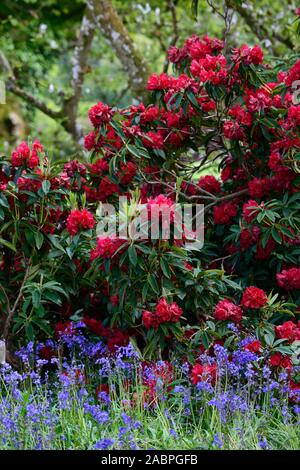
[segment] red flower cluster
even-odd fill
[[[257,353],[261,350],[262,346],[260,341],[259,340],[256,340],[252,341],[246,345],[245,345],[244,349],[249,351],[253,353]]]
[[[214,223],[217,224],[226,224],[230,223],[237,213],[237,205],[231,202],[226,202],[222,204],[214,207],[213,210]]]
[[[97,238],[96,248],[91,253],[91,260],[98,258],[111,259],[115,254],[117,250],[119,254],[124,251],[119,249],[121,248],[123,244],[125,249],[126,242],[124,239],[113,236],[107,237],[103,236]]]
[[[278,352],[277,352],[273,354],[272,354],[269,360],[269,363],[272,367],[277,368],[281,367],[287,369],[287,370],[291,370],[292,368],[292,363],[290,358],[289,357]]]
[[[241,308],[229,300],[225,299],[226,300],[219,301],[215,308],[214,313],[216,320],[223,320],[221,321],[230,320],[235,322],[239,322],[241,321],[243,316],[243,312]]]
[[[239,49],[234,49],[233,54],[233,61],[236,62],[242,62],[246,65],[255,64],[253,65],[258,65],[262,63],[264,58],[264,55],[262,49],[257,45],[252,48],[251,48],[247,45],[242,45]]]
[[[174,323],[178,322],[183,312],[181,308],[177,305],[176,301],[169,304],[165,298],[161,298],[156,306],[155,312],[148,311],[144,310],[142,315],[142,319],[144,326],[148,329],[152,327],[157,328],[162,323],[170,322],[174,322]]]
[[[64,321],[60,321],[56,323],[54,330],[55,337],[59,339],[61,335],[72,336],[76,335],[76,331],[74,327],[72,322],[70,321],[62,322]]]
[[[192,368],[191,377],[191,381],[193,385],[197,385],[200,382],[206,381],[207,382],[213,383],[216,381],[217,373],[217,369],[216,364],[208,365],[210,364],[197,364]]]
[[[262,207],[263,203],[260,204],[260,205],[254,200],[248,200],[248,202],[244,203],[242,211],[243,218],[247,221],[246,222],[250,224],[256,217],[257,216],[259,212],[256,208],[261,207]]]
[[[219,181],[212,175],[201,176],[198,182],[198,186],[202,189],[212,194],[215,194],[220,193],[221,189],[221,185]]]
[[[270,179],[266,177],[264,178],[255,178],[248,183],[248,188],[250,196],[254,198],[261,198],[268,194],[270,190]]]
[[[277,281],[280,287],[286,290],[289,290],[300,289],[300,268],[294,268],[284,270],[276,275]]]
[[[31,150],[25,141],[22,141],[18,147],[12,152],[11,159],[13,167],[25,166],[32,169],[38,166],[40,162],[39,153],[43,154],[44,150],[42,145],[39,140],[34,140]]]
[[[244,308],[258,309],[264,306],[267,302],[267,296],[263,290],[254,286],[247,287],[242,297],[241,304]]]
[[[91,213],[86,209],[79,210],[78,209],[71,211],[71,212],[67,219],[66,226],[67,229],[71,236],[73,236],[77,234],[79,230],[83,230],[92,229],[94,226],[96,222],[95,222],[93,214]]]
[[[249,248],[258,241],[260,233],[260,228],[255,226],[250,230],[246,229],[242,229],[240,236],[240,246],[242,250],[246,250]]]
[[[244,140],[245,138],[245,134],[243,129],[238,122],[229,120],[226,120],[223,124],[223,133],[226,138],[230,140]]]
[[[82,320],[88,328],[96,335],[106,339],[106,343],[109,351],[111,352],[115,352],[116,348],[122,346],[126,346],[129,341],[129,337],[127,333],[117,328],[111,328],[103,326],[102,322],[94,318],[86,317]]]
[[[121,162],[120,165],[120,170],[117,174],[121,184],[126,185],[130,184],[132,181],[137,171],[137,166],[132,162],[128,162],[125,164]]]
[[[161,361],[158,363],[153,364],[149,363],[143,363],[142,366],[143,379],[143,383],[146,387],[145,396],[145,401],[150,404],[155,404],[158,399],[158,389],[157,385],[159,382],[160,390],[163,386],[165,392],[166,391],[168,392],[172,389],[171,385],[174,380],[174,371],[173,367],[171,363],[167,361]]]
[[[103,124],[108,123],[111,119],[114,113],[111,107],[102,103],[103,102],[98,102],[96,105],[92,106],[88,112],[88,115],[91,122],[94,126],[96,128],[100,127]]]
[[[296,340],[300,340],[300,320],[297,325],[293,322],[292,321],[288,321],[280,325],[275,327],[276,337],[282,339],[286,339],[292,342]]]

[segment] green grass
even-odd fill
[[[229,417],[226,422],[222,422],[217,407],[207,405],[209,400],[204,397],[198,404],[194,399],[187,407],[179,396],[171,392],[165,400],[160,400],[145,407],[144,397],[148,395],[144,386],[137,382],[131,392],[124,387],[120,379],[117,384],[115,377],[110,388],[115,387],[116,391],[111,393],[111,404],[107,406],[93,396],[91,384],[87,383],[81,386],[72,385],[69,389],[69,407],[65,408],[59,404],[59,393],[63,390],[57,383],[52,385],[52,396],[50,400],[49,385],[34,386],[26,380],[20,388],[20,397],[12,396],[12,389],[3,383],[0,399],[0,449],[94,449],[98,440],[109,439],[114,441],[111,448],[118,449],[131,449],[129,448],[162,450],[173,449],[188,450],[195,449],[261,449],[260,441],[264,440],[268,449],[291,449],[295,450],[300,448],[300,429],[296,422],[296,417],[289,413],[285,422],[282,412],[281,406],[269,407],[267,398],[260,411],[255,410],[254,402],[246,413],[236,412]],[[92,398],[92,403],[100,405],[99,410],[108,412],[109,416],[108,422],[101,424],[85,411],[83,403],[87,398],[81,395],[85,389]],[[124,413],[133,420],[129,430],[124,421]],[[38,411],[33,418],[29,416],[36,405]],[[219,448],[216,442],[216,434],[222,443]],[[7,419],[12,423],[10,431]],[[121,437],[119,432],[126,429]]]

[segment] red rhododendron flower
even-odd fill
[[[115,254],[117,250],[118,250],[119,255],[123,251],[118,249],[121,248],[124,244],[124,249],[126,244],[126,240],[112,236],[108,237],[102,236],[97,238],[97,242],[96,247],[91,253],[91,258],[92,260],[96,258],[101,257],[105,259],[109,259],[113,257]]]
[[[242,297],[241,304],[243,307],[247,308],[258,309],[265,305],[267,302],[267,296],[263,290],[254,286],[247,287]]]
[[[252,115],[244,109],[239,105],[235,105],[229,110],[228,114],[238,122],[238,123],[247,127],[251,125],[253,120]]]
[[[292,342],[293,341],[295,337],[295,333],[297,328],[296,324],[291,321],[286,321],[288,322],[285,322],[281,325],[275,327],[276,337],[282,339],[286,339]]]
[[[143,383],[146,387],[145,399],[147,403],[156,404],[159,397],[158,392],[158,388],[161,392],[162,387],[164,390],[164,392],[170,392],[172,388],[171,384],[174,380],[174,370],[172,364],[167,361],[161,361],[158,363],[142,363]]]
[[[162,149],[164,146],[164,140],[163,135],[159,132],[157,132],[149,131],[142,140],[143,143],[145,147],[149,148],[158,149]]]
[[[94,318],[86,317],[86,315],[83,319],[84,324],[95,334],[98,336],[105,337],[107,334],[107,328],[104,327],[101,321]]]
[[[155,313],[149,312],[151,311],[144,310],[142,314],[142,319],[144,326],[148,329],[152,327],[157,328],[162,323],[171,322],[175,323],[179,321],[181,316],[183,312],[181,308],[177,305],[176,301],[169,304],[165,298],[161,298],[158,302],[155,309]]]
[[[158,119],[160,112],[159,108],[157,106],[153,105],[151,105],[140,114],[140,124],[144,124],[153,122],[154,120]]]
[[[272,367],[277,367],[275,368],[281,367],[286,368],[284,369],[291,370],[292,368],[292,363],[290,358],[278,352],[276,352],[270,356],[269,363],[271,366]]]
[[[108,199],[107,198],[115,194],[119,194],[120,190],[118,186],[109,179],[109,177],[105,176],[101,181],[99,187],[97,194],[98,194],[98,199],[103,202],[104,202]]]
[[[129,342],[129,335],[125,332],[115,328],[111,330],[111,331],[107,341],[107,346],[110,352],[115,352],[117,348],[123,346],[127,346]]]
[[[95,223],[96,223],[92,214],[86,209],[78,210],[76,209],[71,212],[67,219],[67,223],[66,227],[71,236],[73,236],[77,234],[80,229],[84,230],[91,229],[94,227]]]
[[[230,140],[244,140],[245,138],[245,133],[243,129],[238,122],[234,121],[230,121],[228,120],[224,122],[223,127],[223,132],[225,137]]]
[[[121,162],[120,165],[120,170],[117,174],[120,180],[121,184],[126,185],[128,185],[133,179],[137,171],[137,166],[132,162],[128,162],[125,164]]]
[[[119,305],[119,295],[115,294],[116,295],[112,295],[110,298],[110,301],[113,307],[115,307]]]
[[[151,219],[151,227],[152,237],[154,233],[158,233],[159,227],[159,220],[162,224],[162,229],[169,229],[169,221],[174,222],[175,208],[174,201],[163,194],[159,194],[159,195],[153,198],[149,198],[147,201],[147,207],[149,214],[149,219]]]
[[[270,179],[266,177],[264,178],[255,178],[248,183],[248,188],[250,196],[254,198],[261,198],[268,194],[268,193],[270,189]]]
[[[245,98],[246,107],[247,105],[247,110],[253,113],[255,112],[259,112],[260,113],[267,110],[268,109],[272,106],[272,98],[270,93],[263,88],[261,88],[255,91],[251,90],[247,90],[246,93],[244,100]]]
[[[103,102],[100,102],[93,106],[92,106],[88,112],[88,115],[91,122],[96,128],[100,127],[103,124],[108,123],[111,119],[114,113],[111,107],[102,103]]]
[[[240,246],[242,250],[246,250],[250,248],[257,240],[260,234],[260,228],[255,226],[251,229],[253,230],[244,229],[241,231],[240,238]]]
[[[69,162],[64,165],[64,170],[69,177],[74,177],[77,173],[83,176],[86,174],[86,166],[77,160],[76,159]]]
[[[293,84],[294,82],[300,78],[300,59],[296,61],[296,62],[291,68],[288,72],[285,80],[285,84],[288,86],[294,85]]]
[[[147,87],[148,90],[162,90],[167,89],[170,85],[170,79],[168,75],[164,73],[160,74],[162,75],[153,74],[149,77]]]
[[[292,380],[290,380],[289,385],[289,398],[290,402],[295,403],[299,402],[300,398],[300,383],[297,383]]]
[[[12,165],[16,167],[22,166],[26,166],[32,169],[39,165],[40,161],[38,152],[43,153],[44,151],[43,147],[39,140],[34,140],[32,147],[32,151],[25,141],[22,141],[18,147],[12,152],[11,161],[12,159]]]
[[[182,310],[174,301],[170,306],[167,302],[165,298],[161,298],[156,306],[155,312],[158,317],[159,318],[161,323],[166,322],[172,321],[177,322],[182,314]]]
[[[144,325],[147,329],[153,328],[157,328],[159,326],[159,322],[158,319],[155,314],[150,311],[148,311],[144,310],[142,313],[142,321]]]
[[[257,243],[255,259],[260,260],[265,260],[269,259],[276,246],[276,243],[273,238],[269,238],[266,245],[264,246],[262,246],[260,238]]]
[[[90,151],[94,148],[96,140],[95,141],[96,137],[94,131],[91,131],[90,133],[84,136],[84,146],[86,150]]]
[[[219,301],[214,310],[214,313],[216,320],[230,320],[235,322],[239,322],[242,320],[243,312],[241,308],[229,300],[225,299],[226,300]]]
[[[191,380],[193,385],[195,385],[203,381],[210,382],[214,383],[216,379],[217,373],[217,369],[216,364],[211,365],[207,364],[201,365],[203,364],[196,364],[192,369],[191,376]]]
[[[212,194],[219,193],[221,190],[221,185],[219,181],[212,175],[201,176],[198,182],[198,186],[202,189]]]
[[[236,216],[237,212],[237,205],[231,202],[226,202],[222,204],[214,207],[213,210],[214,223],[217,224],[227,224],[231,222],[232,218]]]
[[[57,338],[59,338],[61,335],[72,336],[76,334],[76,331],[72,322],[70,321],[68,321],[64,322],[61,321],[57,322],[54,329],[54,333]]]
[[[259,340],[255,340],[247,344],[244,348],[245,349],[253,353],[258,353],[261,349],[262,346],[260,341]]]
[[[256,207],[261,207],[263,203],[260,204],[260,205],[254,200],[248,200],[243,206],[242,212],[242,216],[243,216],[247,223],[251,223],[256,217],[259,212],[260,211],[256,210]]]
[[[300,268],[291,268],[287,270],[283,270],[281,273],[277,273],[276,278],[278,283],[280,287],[286,290],[289,290],[300,289]]]
[[[98,176],[102,176],[103,174],[104,173],[109,171],[109,165],[106,159],[104,158],[100,158],[96,160],[95,163],[91,164],[88,165],[89,170],[93,175]]]
[[[232,57],[234,62],[241,61],[246,65],[255,64],[253,65],[258,65],[262,63],[264,58],[264,55],[262,49],[257,45],[252,48],[251,48],[247,45],[243,45],[239,48],[233,50],[233,55]]]
[[[39,354],[40,358],[49,361],[51,361],[52,358],[56,356],[56,354],[54,350],[49,346],[43,345],[39,350]]]
[[[280,171],[283,167],[283,160],[279,152],[272,152],[269,157],[268,166],[272,171],[276,172]]]

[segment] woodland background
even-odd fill
[[[228,50],[243,43],[251,45],[259,42],[267,55],[281,61],[284,56],[297,52],[295,45],[295,13],[297,2],[287,0],[270,2],[262,0],[250,1],[230,0],[225,1],[159,0],[144,1],[94,0],[65,0],[58,2],[54,0],[2,0],[0,11],[0,79],[5,80],[7,89],[7,104],[0,106],[0,148],[2,153],[9,153],[16,143],[25,138],[38,136],[46,148],[57,159],[73,158],[74,154],[83,156],[82,137],[88,129],[87,111],[95,102],[99,101],[123,107],[142,97],[146,102],[145,85],[149,74],[172,69],[166,61],[167,49],[172,45],[181,45],[186,38],[192,34],[202,35],[207,33],[212,37],[225,38]],[[94,19],[92,11],[96,11],[96,23]]]

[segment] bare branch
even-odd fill
[[[243,189],[243,190],[223,196],[219,197],[213,202],[204,207],[205,212],[206,212],[212,207],[215,205],[220,203],[226,200],[230,200],[240,196],[244,195],[248,193],[248,189]]]

